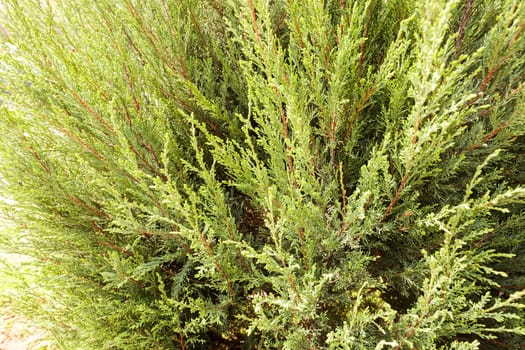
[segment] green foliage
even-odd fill
[[[21,287],[13,297],[19,310],[41,324],[63,349],[452,349],[477,349],[499,344],[510,348],[524,345],[525,249],[525,5],[518,0],[486,1],[339,1],[229,0],[74,1],[6,0],[1,46],[0,169],[4,214],[14,225],[15,233],[0,240],[2,249],[30,256],[32,289]]]

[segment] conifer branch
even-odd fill
[[[298,22],[297,22],[294,17],[294,28],[293,28],[299,41],[299,46],[300,44],[301,49],[305,49],[305,43],[302,37],[302,33]]]
[[[181,350],[185,350],[187,349],[185,340],[184,336],[185,335],[181,332],[176,340],[177,344],[179,344]]]
[[[301,300],[302,298],[297,287],[297,285],[291,273],[289,272],[287,275],[287,279],[291,287],[293,292],[294,292],[297,299],[297,300]],[[282,266],[285,270],[287,267],[287,266],[283,259],[282,261]]]
[[[109,216],[105,213],[87,204],[83,201],[77,197],[71,194],[65,194],[65,195],[69,200],[83,208],[86,209],[91,212],[102,218],[109,218]]]
[[[142,141],[141,144],[149,153],[152,157],[158,169],[159,167],[160,169],[161,165],[159,161],[159,158],[152,146],[144,141]],[[164,175],[162,175],[164,180],[166,180]]]
[[[232,285],[230,279],[222,267],[218,262],[212,249],[203,232],[201,231],[199,235],[200,239],[206,250],[206,251],[213,262],[218,271],[224,279],[226,281],[228,290],[228,294],[231,300],[233,299],[234,293]]]
[[[190,7],[188,7],[188,11],[192,22],[194,26],[201,41],[201,43],[209,49],[209,43],[206,39],[198,22],[195,16],[193,9]]]
[[[333,166],[335,163],[335,154],[336,140],[337,134],[336,136],[337,127],[336,112],[334,112],[333,114],[332,112],[331,124],[329,132],[330,148],[330,161]]]
[[[175,58],[165,51],[160,50],[156,43],[160,44],[159,40],[151,30],[146,28],[142,18],[135,7],[131,4],[128,4],[128,8],[139,25],[139,29],[150,46],[159,58],[170,71],[176,76],[183,78],[183,80],[189,84],[192,84],[190,77],[186,70],[182,56],[180,55]],[[175,96],[170,92],[166,90],[163,90],[163,94],[177,101],[178,104],[186,110],[193,110],[185,100],[179,97]],[[215,134],[220,135],[224,138],[224,134],[208,117],[203,117],[204,122],[213,130]],[[143,55],[129,35],[125,30],[124,33],[127,39],[139,56],[143,57]],[[170,28],[175,40],[179,39],[177,33],[173,32],[173,28]],[[190,88],[188,92],[189,97],[193,99],[194,95]]]
[[[399,200],[400,197],[405,187],[410,174],[407,170],[402,178],[397,190],[394,196],[387,207],[384,213],[379,222],[383,222],[390,214],[392,210]]]
[[[188,2],[121,0],[73,7],[66,1],[9,0],[3,25],[10,37],[0,36],[0,167],[0,210],[12,224],[0,240],[0,251],[16,251],[38,258],[23,265],[35,273],[13,296],[28,317],[46,322],[64,349],[91,348],[101,345],[141,349],[262,347],[270,349],[398,349],[469,348],[490,346],[487,336],[499,334],[497,346],[520,343],[511,333],[525,334],[519,318],[524,291],[503,299],[511,289],[525,290],[520,271],[525,191],[521,182],[525,166],[521,142],[525,136],[522,98],[525,74],[523,6],[516,0],[504,0],[495,7],[487,0],[375,1],[242,1],[192,0]],[[471,152],[486,145],[502,150],[503,156],[480,159],[484,152]],[[464,340],[464,333],[479,337],[479,344]],[[517,253],[514,261],[505,265],[509,250]],[[484,169],[489,160],[496,173]]]
[[[60,127],[58,127],[58,131],[59,130],[70,138],[78,143],[83,147],[90,153],[103,162],[106,162],[106,158],[103,156],[93,148],[86,142],[85,142],[77,136],[68,130],[64,128]]]
[[[31,145],[28,145],[27,148],[28,150],[31,154],[37,161],[44,172],[49,175],[52,173],[43,161],[42,157],[37,153]],[[28,141],[26,136],[22,135],[23,140],[27,142]]]
[[[127,122],[128,120],[128,124],[131,128],[133,126],[133,122],[129,111],[125,104],[126,103],[123,103],[122,108],[123,113],[126,117]]]
[[[255,33],[256,39],[259,45],[263,44],[262,43],[261,35],[258,26],[257,21],[257,17],[254,5],[252,0],[247,0],[250,12],[251,19],[254,33]]]
[[[185,242],[181,241],[180,237],[176,234],[176,231],[172,232],[166,232],[149,230],[141,229],[136,229],[135,232],[147,238],[151,237],[152,236],[156,236],[167,239],[171,240],[175,240],[184,250],[188,255],[190,255],[194,254],[194,250],[187,244]]]
[[[122,247],[120,247],[110,242],[104,241],[97,241],[95,242],[101,245],[106,246],[114,250],[124,253],[128,256],[133,256],[133,253],[130,251]]]
[[[464,6],[458,30],[458,35],[456,39],[455,47],[456,49],[456,53],[458,53],[462,43],[466,27],[473,7],[474,1],[475,0],[467,0],[467,1]]]
[[[287,160],[288,170],[293,180],[293,186],[295,190],[298,190],[298,184],[295,172],[294,163],[291,146],[291,141],[289,137],[288,120],[286,113],[283,107],[279,105],[280,116],[281,114],[281,120],[283,127],[284,139],[286,143],[287,154]],[[309,266],[307,257],[307,253],[305,240],[304,229],[303,227],[298,227],[298,235],[302,253],[303,255],[303,264],[305,269],[308,270]],[[279,100],[279,95],[276,87],[274,87],[273,90],[277,100]]]
[[[94,231],[103,236],[105,236],[105,233],[103,229],[98,225],[96,221],[91,221],[91,225],[94,230]]]
[[[489,69],[478,90],[478,95],[483,92],[488,84],[492,79],[494,75],[499,69],[502,65],[507,59],[508,58],[504,56],[493,68]]]
[[[375,92],[378,86],[374,85],[373,84],[366,92],[362,97],[357,106],[352,114],[348,123],[349,125],[345,134],[345,139],[349,139],[348,138],[351,134],[359,116],[359,115],[367,103]]]
[[[467,106],[469,106],[476,102],[476,101],[482,94],[487,86],[493,78],[496,73],[498,72],[502,65],[508,61],[510,57],[510,53],[502,56],[500,60],[491,68],[488,71],[479,88],[478,87],[478,92],[477,96],[467,103]],[[518,29],[509,42],[507,46],[507,51],[511,50],[512,46],[517,42],[525,28],[525,23],[521,23],[518,28]]]
[[[133,100],[133,105],[137,113],[140,113],[141,107],[136,95],[135,94],[135,89],[127,68],[127,67],[124,62],[123,64],[122,62],[122,68],[130,93],[131,96]],[[132,121],[128,113],[127,114],[126,112],[128,123],[129,121],[129,125],[132,125]],[[126,111],[127,112],[127,108]]]
[[[344,220],[347,214],[347,206],[346,191],[343,180],[343,164],[341,161],[339,164],[339,179],[341,192],[342,202],[342,218],[340,226],[340,229],[338,233],[338,237],[341,237],[343,233],[347,226],[347,224]]]
[[[341,190],[342,202],[343,206],[342,211],[343,209],[343,215],[346,215],[347,211],[347,205],[346,192],[343,180],[343,164],[341,161],[339,164],[339,175],[340,173],[339,179]]]
[[[518,25],[518,29],[509,42],[507,49],[509,49],[520,39],[522,35],[525,30],[525,22],[523,22]]]
[[[147,27],[137,9],[129,2],[127,5],[130,12],[137,21],[140,30],[146,40],[157,55],[162,61],[167,68],[176,76],[180,76],[186,81],[190,80],[183,63],[179,55],[178,63],[176,63],[175,59],[167,52],[160,49],[157,44],[161,44],[158,38],[152,30]]]
[[[509,125],[509,121],[507,120],[503,122],[498,126],[498,127],[493,130],[482,139],[482,141],[470,147],[467,151],[470,152],[476,149],[483,147],[488,142],[496,136]]]
[[[155,174],[158,172],[156,168],[151,165],[135,148],[132,144],[128,144],[129,148],[132,152],[143,165]]]
[[[69,92],[77,101],[84,108],[92,115],[102,124],[112,133],[116,133],[115,132],[114,128],[110,125],[92,108],[73,90],[69,90]]]
[[[126,64],[122,61],[122,71],[124,72],[124,76],[126,80],[129,90],[134,102],[134,107],[136,112],[140,112],[140,105],[137,98],[136,99],[133,83],[129,74]],[[119,44],[117,42],[114,37],[114,33],[108,19],[104,16],[103,21],[104,25],[109,32],[109,36],[112,42],[113,47],[118,54],[122,55],[122,51]],[[124,111],[129,125],[132,126],[133,124],[131,117],[128,110],[126,106],[122,106]]]
[[[211,5],[211,6],[217,14],[218,14],[220,18],[223,18],[224,16],[224,11],[222,11],[219,5],[218,5],[216,0],[208,0],[208,1]]]
[[[361,41],[359,51],[359,60],[357,68],[357,74],[358,78],[361,74],[362,68],[364,62],[365,50],[365,46],[366,40],[368,33],[368,24],[370,15],[370,11],[371,10],[367,9],[367,18],[364,25],[362,38]]]

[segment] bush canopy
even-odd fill
[[[525,2],[517,0],[366,0],[184,0],[4,0],[0,52],[0,174],[3,215],[12,223],[0,237],[1,249],[30,256],[17,293],[10,296],[14,308],[47,329],[60,349],[473,349],[524,347],[525,243]]]

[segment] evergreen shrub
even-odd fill
[[[366,0],[226,0],[111,0],[5,0],[2,8],[0,149],[3,213],[13,224],[11,233],[2,233],[2,249],[30,256],[31,283],[21,274],[18,294],[11,296],[14,307],[49,331],[60,349],[514,349],[524,346],[525,246],[525,2],[518,0]]]

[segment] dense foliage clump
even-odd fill
[[[30,256],[31,283],[21,274],[19,293],[11,297],[19,311],[40,322],[63,349],[463,349],[524,347],[525,244],[525,4],[518,0],[413,1],[286,0],[160,0],[76,1],[6,0],[3,8],[1,50],[0,172],[4,214],[14,225],[10,234],[2,233],[1,247]]]

